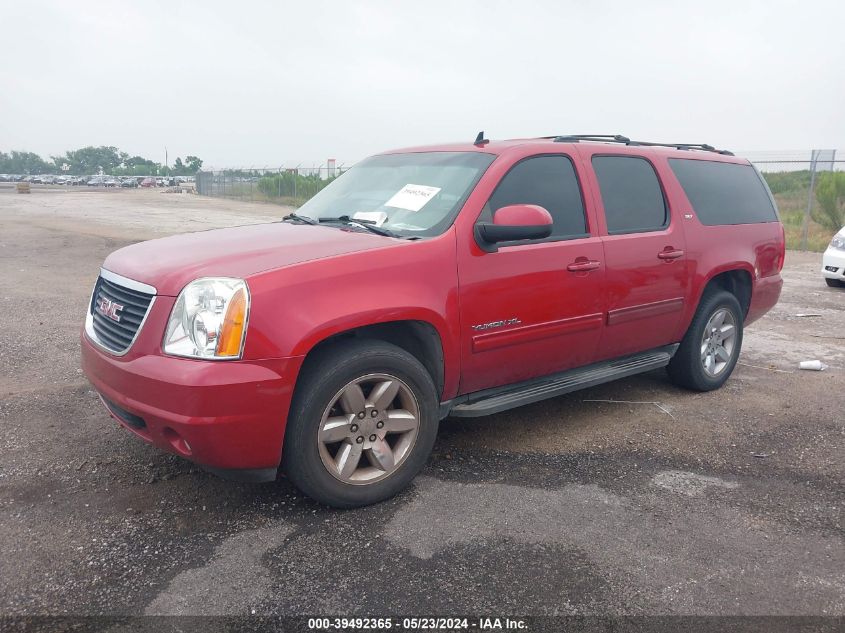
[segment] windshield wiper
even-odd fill
[[[292,212],[284,217],[282,221],[293,221],[311,225],[316,225],[324,223],[336,223],[363,228],[373,233],[383,236],[398,238],[402,238],[402,236],[392,231],[376,226],[374,220],[356,219],[352,219],[348,215],[344,215],[337,217],[325,217],[318,220]]]
[[[353,219],[346,215],[332,218],[323,217],[319,218],[319,223],[338,223],[346,225],[361,227],[371,232],[382,236],[398,238],[404,237],[387,229],[376,226],[375,221],[371,220],[357,219]]]
[[[294,212],[293,212],[284,217],[282,221],[295,221],[311,225],[316,225],[319,223],[317,221],[309,217],[300,215]]]

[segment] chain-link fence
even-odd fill
[[[776,199],[785,228],[788,248],[819,251],[824,249],[833,235],[845,222],[845,152],[833,150],[808,150],[804,151],[759,151],[737,152],[737,155],[747,158],[759,169],[767,181]],[[226,169],[200,172],[195,180],[199,194],[256,202],[265,202],[298,207],[314,195],[352,165],[348,163],[338,165],[330,161],[321,165],[286,165],[278,167]]]
[[[797,150],[795,151],[757,151],[735,152],[740,156],[749,160],[763,173],[800,171],[810,169],[814,160],[818,171],[845,170],[845,152],[834,150]]]
[[[204,195],[257,202],[268,202],[291,206],[299,206],[309,199],[331,182],[346,169],[343,165],[330,165],[298,166],[267,168],[226,169],[200,172],[196,178],[197,192]]]

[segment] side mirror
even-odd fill
[[[494,214],[492,223],[480,222],[475,225],[475,236],[479,247],[488,252],[497,252],[497,243],[502,242],[524,240],[543,239],[551,235],[553,226],[553,219],[547,210],[540,206],[525,204],[516,204],[499,208]]]

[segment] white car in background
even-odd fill
[[[843,227],[833,238],[823,255],[822,264],[822,274],[828,286],[835,287],[845,287],[845,227]]]

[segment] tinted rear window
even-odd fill
[[[711,225],[758,223],[776,221],[776,213],[768,193],[754,168],[748,165],[699,160],[681,159],[669,159],[670,166],[679,181],[702,224]]]

